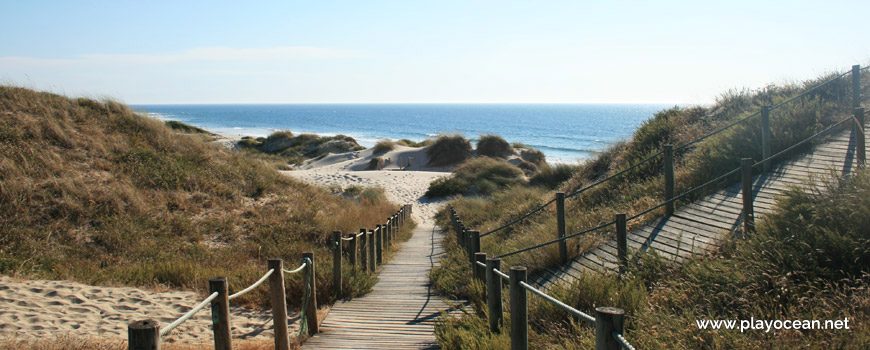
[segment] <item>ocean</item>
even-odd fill
[[[511,143],[519,142],[542,151],[550,163],[576,163],[589,158],[616,142],[629,138],[636,129],[656,112],[670,106],[654,104],[262,104],[221,105],[133,105],[135,109],[162,120],[175,120],[219,133],[259,137],[268,135],[277,130],[289,130],[295,133],[310,133],[327,136],[341,134],[353,137],[363,146],[370,147],[381,139],[388,138],[393,140],[408,139],[419,141],[443,133],[460,133],[473,140],[482,134],[499,134]]]

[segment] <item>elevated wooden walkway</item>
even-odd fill
[[[741,226],[742,200],[741,190],[742,185],[738,182],[695,202],[677,209],[673,216],[660,218],[642,226],[633,229],[626,234],[629,251],[652,249],[667,259],[679,262],[689,257],[709,252]],[[851,132],[847,130],[830,137],[828,142],[815,146],[809,152],[781,164],[768,173],[758,175],[753,178],[754,210],[756,218],[772,210],[777,196],[781,194],[791,186],[803,186],[827,177],[849,173],[857,167]],[[617,270],[617,244],[615,238],[578,257],[558,269],[546,269],[534,279],[535,284],[542,286],[559,281],[569,281],[584,271],[596,271],[601,272]]]
[[[383,264],[379,275],[380,280],[374,287],[372,292],[363,297],[335,304],[319,327],[321,332],[310,338],[301,349],[439,349],[434,334],[434,323],[442,311],[448,309],[449,305],[442,300],[429,282],[428,273],[437,264],[443,251],[441,244],[443,233],[434,226],[416,228],[411,239],[401,244],[400,249],[390,263]]]

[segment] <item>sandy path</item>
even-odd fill
[[[317,169],[305,170],[285,171],[283,173],[305,182],[320,186],[338,185],[344,188],[355,185],[366,187],[379,186],[384,188],[388,199],[398,204],[413,204],[412,216],[419,224],[427,226],[434,226],[433,216],[446,201],[441,200],[437,201],[422,197],[431,181],[437,178],[449,175],[450,173],[426,171],[393,171],[389,170],[371,171],[350,171],[316,168]]]

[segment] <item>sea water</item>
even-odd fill
[[[362,146],[371,147],[379,140],[387,138],[394,140],[407,139],[418,141],[444,133],[460,133],[473,140],[484,134],[498,134],[511,143],[518,142],[542,151],[550,163],[575,163],[591,157],[616,142],[630,138],[633,132],[656,112],[669,106],[652,104],[265,104],[223,105],[137,105],[132,107],[159,119],[179,121],[218,133],[259,137],[280,130],[289,130],[296,134],[311,133],[326,136],[342,134],[355,138]]]

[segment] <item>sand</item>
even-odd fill
[[[96,287],[68,281],[22,280],[0,275],[0,337],[29,338],[33,339],[69,335],[85,337],[127,337],[127,324],[132,321],[148,318],[156,319],[164,327],[198,304],[205,297],[192,292],[177,291],[167,292],[157,292],[127,287]],[[258,310],[237,306],[231,306],[233,338],[252,340],[258,338],[273,339],[271,310]],[[187,344],[212,343],[211,320],[210,312],[207,307],[163,338],[167,342],[182,342]],[[297,319],[297,313],[289,316],[291,321]]]
[[[384,188],[387,198],[397,204],[413,204],[412,216],[419,224],[434,225],[433,217],[446,201],[428,199],[423,196],[432,180],[450,175],[450,168],[427,167],[428,159],[425,153],[425,148],[414,148],[397,145],[393,150],[382,154],[373,154],[373,149],[337,154],[331,154],[318,160],[304,163],[295,170],[281,172],[287,175],[305,182],[320,186],[338,186],[345,188],[356,185],[364,187],[378,186]],[[380,157],[388,161],[381,170],[368,170],[370,161],[375,157]]]
[[[126,339],[128,322],[149,318],[157,320],[163,325],[168,324],[198,304],[206,296],[184,291],[159,292],[127,287],[91,286],[68,281],[24,280],[0,275],[0,338],[27,339],[43,339],[61,336],[93,337]],[[297,170],[282,172],[287,175],[319,186],[379,186],[384,188],[388,199],[396,203],[414,205],[413,217],[420,224],[429,225],[434,223],[433,216],[445,202],[426,199],[423,195],[431,181],[450,174],[448,168],[429,168],[424,165],[428,162],[424,149],[399,146],[384,154],[375,155],[369,150],[330,155],[301,165]],[[233,338],[243,340],[273,339],[271,311],[231,306]],[[209,344],[212,340],[210,311],[205,309],[164,337],[164,341],[191,344]],[[390,160],[382,170],[369,171],[369,161],[377,155]],[[240,137],[221,135],[215,142],[232,149]],[[291,334],[295,334],[298,314],[290,312]]]

